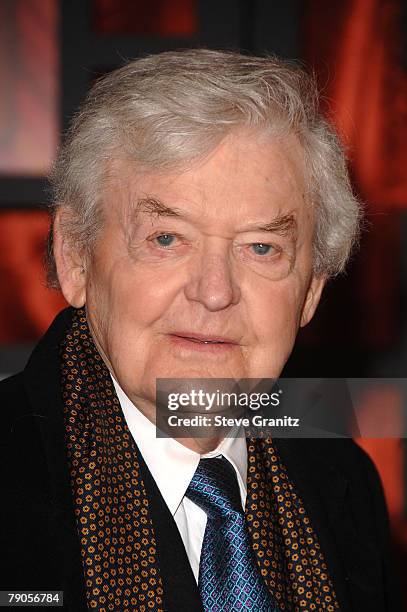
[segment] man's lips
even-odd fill
[[[234,340],[224,336],[212,335],[201,334],[194,332],[177,332],[179,331],[169,334],[173,336],[193,342],[202,343],[214,343],[231,344],[235,345],[239,343]]]
[[[180,332],[176,331],[168,335],[173,343],[181,347],[186,347],[197,350],[213,350],[217,351],[222,350],[229,350],[239,345],[239,343],[232,339],[224,336],[200,334],[195,332]]]

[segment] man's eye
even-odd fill
[[[250,246],[256,255],[265,255],[269,254],[271,250],[275,250],[273,246],[268,244],[262,243],[255,243]]]
[[[170,247],[175,239],[175,235],[171,234],[161,234],[163,235],[156,236],[155,239],[159,245],[163,247]]]

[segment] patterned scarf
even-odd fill
[[[61,375],[67,448],[76,518],[89,608],[101,611],[118,610],[125,612],[135,610],[160,612],[165,610],[165,596],[158,566],[154,528],[149,511],[149,501],[141,475],[137,448],[128,428],[109,373],[93,342],[83,308],[74,312],[71,326],[60,346]],[[270,439],[252,440],[248,441],[248,463],[246,519],[258,563],[266,584],[281,610],[338,610],[339,606],[321,549],[303,506]]]

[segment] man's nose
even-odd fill
[[[189,280],[186,285],[185,292],[187,299],[202,303],[209,311],[216,311],[224,309],[239,302],[240,296],[240,289],[233,274],[229,253],[222,250],[208,252],[207,250],[199,255],[199,261],[194,260]]]

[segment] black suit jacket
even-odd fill
[[[74,612],[87,610],[79,543],[75,522],[64,439],[64,425],[59,379],[58,345],[70,320],[70,313],[67,309],[59,315],[34,351],[24,371],[0,383],[1,431],[0,483],[2,492],[0,549],[1,553],[0,590],[64,590],[64,609]],[[303,501],[317,534],[334,582],[341,611],[395,611],[402,610],[390,557],[387,513],[380,483],[374,466],[365,453],[349,439],[286,439],[275,442]],[[168,612],[193,612],[202,610],[196,584],[176,524],[142,458],[141,468],[149,498],[157,542],[157,550],[164,589],[165,607]]]

